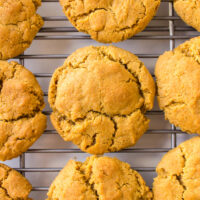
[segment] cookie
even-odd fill
[[[96,40],[100,42],[107,43],[117,42],[125,40],[142,31],[149,23],[155,14],[160,4],[160,0],[141,0],[135,1],[131,0],[91,0],[93,1],[85,0],[86,1],[78,0],[60,0],[60,3],[66,16],[67,16],[70,22],[75,26],[78,31],[84,32],[90,35],[92,39]]]
[[[52,109],[51,120],[55,128],[65,141],[70,141],[79,146],[81,150],[93,154],[102,154],[106,152],[116,151],[134,145],[147,129],[149,121],[144,115],[146,111],[152,109],[155,92],[155,85],[152,77],[142,62],[136,56],[129,52],[113,46],[105,46],[97,47],[89,46],[78,50],[67,58],[63,66],[58,68],[54,73],[50,83],[49,92],[49,102]]]
[[[41,112],[44,107],[43,93],[38,83],[33,74],[22,66],[15,62],[0,61],[0,160],[6,160],[11,159],[18,156],[29,148],[40,136],[43,132],[46,126],[46,116]]]
[[[198,0],[174,0],[174,6],[175,10],[179,16],[180,16],[185,23],[191,26],[196,29],[196,30],[200,32],[200,1]]]
[[[153,186],[154,198],[156,200],[166,199],[169,200],[196,200],[200,199],[200,175],[199,177],[200,171],[200,137],[195,137],[182,143],[176,148],[170,151],[163,157],[161,161],[158,165],[156,169],[158,176],[154,180]]]
[[[54,180],[49,190],[48,195],[48,200],[82,200],[80,199],[89,200],[96,200],[100,199],[109,200],[138,200],[142,199],[144,200],[148,200],[152,199],[152,194],[150,190],[146,185],[143,179],[139,173],[134,170],[130,168],[130,165],[115,158],[91,156],[83,163],[70,160],[67,164]]]
[[[32,41],[37,33],[43,25],[43,21],[41,17],[36,13],[37,8],[41,5],[41,0],[0,0],[0,11],[1,15],[0,16],[0,59],[3,60],[9,59],[17,56],[22,53],[30,46]]]
[[[181,130],[190,133],[200,133],[200,69],[200,37],[196,37],[182,44],[178,47],[172,51],[166,52],[162,55],[159,58],[156,65],[155,73],[157,81],[158,91],[158,99],[160,107],[165,113],[165,117],[173,124],[181,128]]]
[[[31,185],[26,178],[21,175],[20,173],[13,169],[3,164],[0,164],[0,199],[3,200],[31,200],[28,196],[32,189],[32,187]]]

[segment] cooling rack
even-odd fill
[[[39,12],[45,21],[45,25],[41,30],[36,37],[30,49],[25,52],[16,58],[20,63],[32,71],[37,78],[43,88],[46,105],[44,112],[48,118],[51,112],[47,101],[48,93],[48,84],[54,70],[63,63],[64,59],[78,47],[90,45],[102,45],[91,40],[89,36],[83,33],[78,33],[74,27],[71,26],[62,12],[58,0],[44,0]],[[70,143],[64,142],[57,133],[48,120],[47,128],[41,138],[25,153],[16,159],[6,162],[9,166],[13,167],[25,175],[33,185],[33,190],[30,196],[34,199],[41,200],[45,199],[48,187],[57,174],[70,158],[84,160],[89,155],[84,153],[75,146]],[[128,50],[138,56],[146,65],[154,76],[153,71],[156,60],[160,54],[167,50],[171,50],[177,45],[187,39],[200,35],[190,27],[186,26],[174,12],[172,0],[163,0],[157,15],[143,32],[126,41],[115,45]],[[151,120],[150,128],[139,141],[137,145],[131,148],[123,150],[117,153],[109,153],[108,156],[117,157],[121,160],[130,163],[133,168],[140,172],[151,188],[152,181],[155,176],[155,168],[161,157],[172,148],[176,147],[178,143],[190,137],[174,126],[165,121],[163,112],[159,110],[156,102],[154,109],[146,114]]]

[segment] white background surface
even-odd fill
[[[77,48],[89,45],[103,45],[91,40],[37,40],[36,38],[31,46],[25,53],[26,55],[39,54],[69,54],[76,50]],[[82,153],[77,154],[63,153],[58,154],[52,153],[25,153],[25,168],[62,168],[69,159],[76,159],[80,161],[84,161],[88,154]],[[140,40],[136,38],[133,40],[128,40],[114,45],[130,51],[135,54],[162,54],[164,51],[169,50],[169,39],[150,40],[150,39]],[[133,167],[155,167],[163,155],[163,153],[119,153],[106,154],[115,158],[116,157],[123,161],[128,162]],[[171,134],[156,134],[146,133],[139,141],[134,148],[171,148]],[[65,59],[25,59],[25,67],[32,71],[34,73],[53,73],[55,69],[63,63]],[[45,134],[30,148],[35,149],[58,149],[77,148],[69,142],[64,142],[58,134]],[[25,173],[26,176],[34,187],[49,187],[49,186],[55,177],[57,173],[37,172],[33,172],[31,173]],[[41,16],[64,16],[64,15],[58,2],[43,2],[42,6],[38,9]],[[171,125],[165,120],[163,115],[152,115],[154,116],[149,116],[151,120],[150,125],[150,129],[171,129]],[[68,21],[56,22],[45,22],[45,27],[71,27]],[[153,75],[156,58],[143,58],[142,60],[151,72]],[[161,6],[156,16],[168,16],[168,11],[169,2],[162,2]],[[169,22],[168,20],[153,20],[148,27],[156,27],[160,26],[168,28]],[[36,200],[45,200],[47,191],[33,191],[30,196]],[[156,174],[153,172],[140,172],[150,187],[152,184],[153,178]],[[138,35],[148,36],[152,35],[163,36],[161,35],[169,36],[169,31],[163,32],[164,31],[151,32],[146,30]],[[39,81],[44,92],[48,92],[48,86],[50,78],[38,78]],[[19,168],[19,157],[10,161],[4,162],[6,164],[14,168]],[[85,35],[82,33],[40,33],[37,35]],[[184,134],[177,134],[177,144],[189,138],[191,136]],[[184,31],[176,31],[175,35],[200,35],[195,31],[186,32]],[[176,23],[177,27],[181,27],[185,26],[181,20],[177,20]],[[45,97],[46,105],[45,110],[50,110],[47,101],[47,97]],[[176,46],[185,40],[175,40]],[[48,121],[48,130],[53,128],[49,120]],[[158,110],[157,102],[155,102],[154,110]]]

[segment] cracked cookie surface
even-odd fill
[[[13,169],[3,164],[0,164],[0,199],[3,200],[31,200],[28,196],[31,191],[32,187],[31,185],[26,178],[21,175],[20,173]]]
[[[160,4],[160,0],[104,0],[60,0],[63,10],[65,14],[69,20],[79,31],[84,32],[92,36],[91,38],[100,42],[107,43],[118,42],[127,39],[140,32],[146,27],[156,13],[157,10]]]
[[[156,200],[187,200],[191,199],[192,200],[200,200],[200,176],[199,178],[200,170],[200,137],[195,137],[182,143],[176,148],[170,151],[163,157],[161,161],[158,165],[156,170],[158,175],[154,180],[153,186],[154,198]]]
[[[25,49],[29,47],[32,41],[37,33],[43,25],[44,23],[42,19],[36,12],[37,8],[41,5],[41,0],[0,0],[0,56],[0,60],[6,60],[15,57],[24,52]]]
[[[155,92],[155,85],[152,77],[142,62],[136,56],[129,52],[113,46],[105,47],[107,46],[95,47],[89,46],[78,50],[66,59],[64,65],[55,71],[51,80],[49,90],[49,102],[53,112],[51,116],[52,123],[64,140],[71,141],[80,147],[84,151],[93,154],[102,154],[106,152],[115,151],[134,145],[147,129],[149,121],[144,115],[146,111],[152,109]]]
[[[0,160],[6,160],[11,159],[18,156],[29,148],[40,136],[43,132],[46,126],[46,116],[41,112],[44,107],[43,93],[38,83],[33,74],[22,66],[15,62],[0,61]]]
[[[196,30],[200,32],[200,1],[198,0],[174,0],[174,6],[175,10],[180,17],[181,17],[184,22],[196,29]]]
[[[152,200],[152,194],[150,190],[146,185],[143,179],[139,173],[134,170],[130,168],[130,165],[115,158],[104,157],[100,157],[92,156],[93,157],[88,157],[86,161],[82,163],[70,160],[67,164],[54,180],[49,190],[48,195],[48,200],[102,200],[100,199],[109,200]]]
[[[196,133],[200,134],[200,70],[200,37],[196,37],[182,44],[172,51],[166,52],[162,55],[159,58],[156,65],[155,73],[157,81],[158,91],[158,99],[160,107],[165,113],[165,118],[169,120],[174,125],[181,128],[181,130],[190,133]]]

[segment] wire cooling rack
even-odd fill
[[[17,57],[20,63],[32,71],[35,75],[43,88],[45,100],[47,105],[44,112],[49,118],[51,111],[47,102],[48,92],[48,84],[54,70],[63,63],[64,59],[79,46],[96,45],[102,45],[91,40],[89,36],[83,33],[78,33],[74,27],[71,26],[62,12],[58,0],[43,0],[42,6],[39,11],[45,21],[45,25],[37,35],[31,47],[24,54]],[[89,155],[84,153],[75,146],[70,143],[64,142],[59,136],[48,120],[48,125],[42,137],[25,153],[18,158],[11,161],[6,162],[9,166],[13,167],[25,175],[33,185],[33,190],[31,197],[38,200],[45,199],[48,187],[57,174],[70,158],[84,160]],[[185,40],[200,34],[184,24],[179,17],[175,15],[173,8],[173,2],[170,0],[163,0],[161,6],[157,15],[143,32],[124,42],[115,45],[131,51],[141,59],[149,69],[154,77],[153,71],[156,60],[165,50],[171,50],[177,45]],[[154,176],[155,178],[155,168],[161,157],[172,148],[176,147],[179,142],[190,137],[179,130],[179,129],[165,121],[163,112],[159,110],[156,103],[155,108],[146,114],[151,120],[150,128],[140,140],[137,145],[131,148],[123,150],[117,153],[111,153],[106,155],[116,157],[131,164],[133,168],[140,172],[151,188]]]

